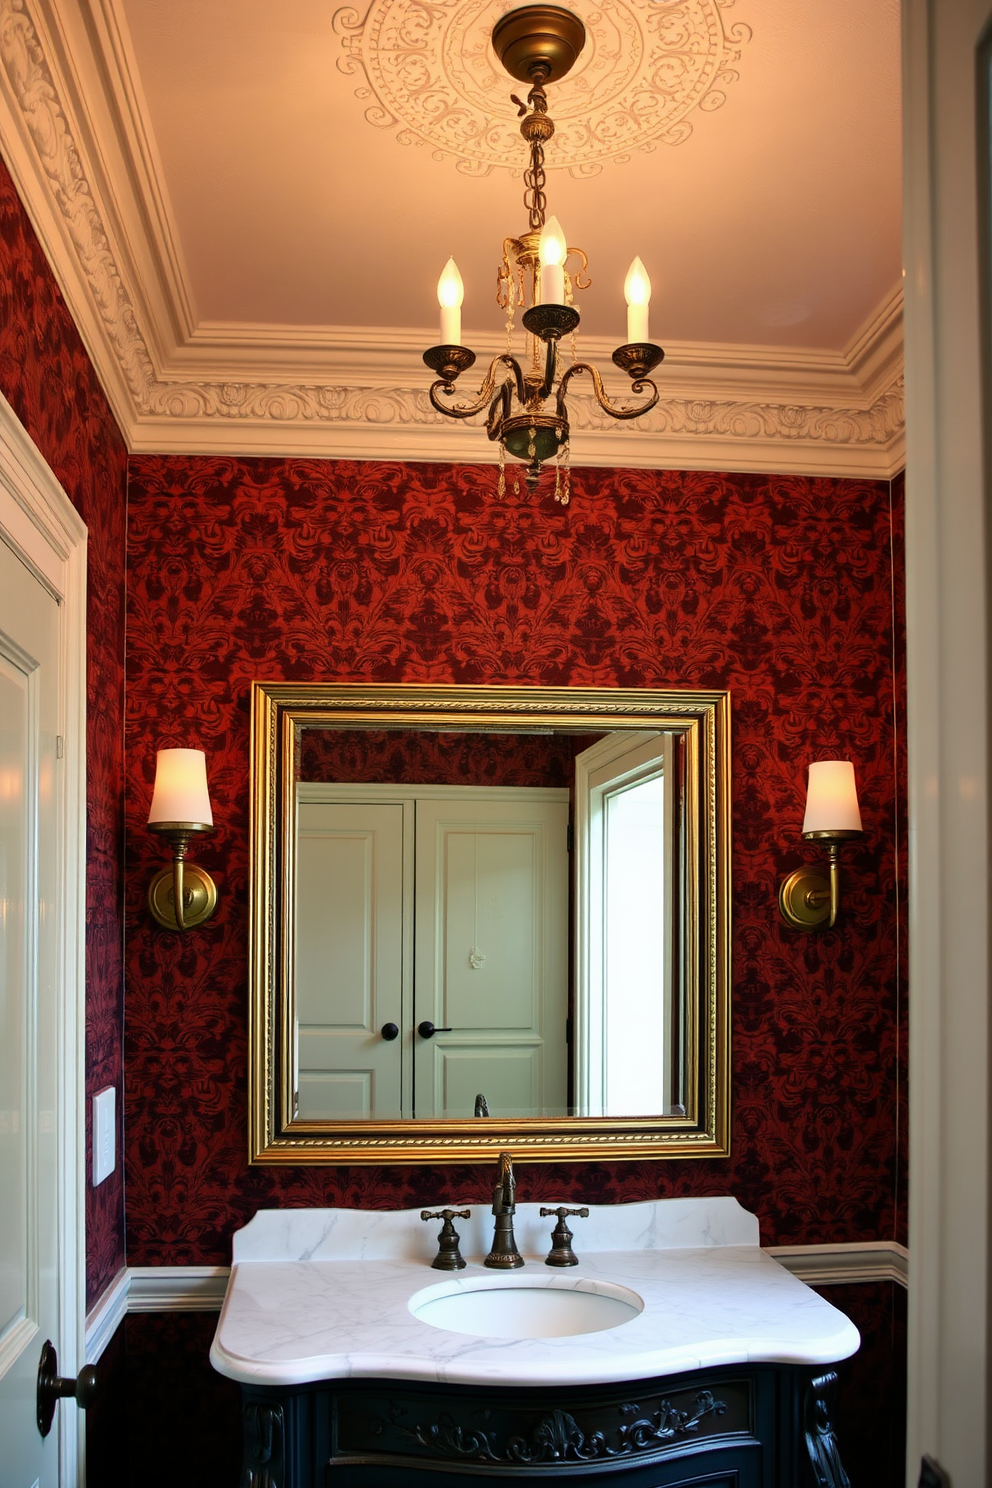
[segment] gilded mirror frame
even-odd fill
[[[285,1165],[459,1162],[490,1160],[507,1148],[520,1160],[563,1161],[610,1159],[720,1157],[729,1153],[730,858],[730,698],[726,691],[347,684],[254,683],[251,696],[249,1158],[252,1163]],[[295,762],[300,728],[309,727],[582,732],[650,728],[675,730],[685,739],[687,846],[685,924],[687,1006],[687,1113],[647,1117],[546,1116],[465,1120],[293,1120],[292,1033],[282,986],[285,975],[283,950],[290,932],[295,854]]]

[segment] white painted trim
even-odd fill
[[[990,370],[982,339],[988,317],[981,290],[977,141],[989,128],[978,116],[976,48],[989,18],[991,0],[907,0],[903,3],[907,396],[908,455],[906,496],[910,911],[909,1230],[911,1251],[908,1325],[907,1484],[916,1485],[924,1452],[936,1459],[957,1488],[989,1483],[992,1473],[988,1415],[992,1356],[988,1321],[990,1298],[990,988],[989,677],[989,553],[987,408]]]
[[[0,395],[0,533],[59,601],[59,642],[61,666],[60,728],[64,741],[64,766],[58,776],[59,809],[58,952],[57,1020],[59,1037],[57,1082],[60,1098],[57,1121],[59,1297],[59,1356],[64,1373],[75,1373],[83,1361],[83,1309],[85,1294],[84,1122],[82,1118],[84,1083],[85,973],[86,567],[87,536],[84,524],[7,400]],[[72,1488],[82,1471],[82,1436],[76,1411],[64,1411],[60,1427],[60,1483]]]
[[[573,467],[705,471],[889,480],[905,466],[900,390],[892,394],[894,432],[878,441],[816,438],[816,430],[863,427],[890,422],[885,406],[851,412],[832,406],[804,407],[797,403],[757,404],[726,398],[666,398],[649,418],[665,418],[669,432],[630,426],[601,431],[574,426],[577,432],[571,447]],[[484,431],[466,423],[415,423],[413,415],[426,400],[426,386],[380,390],[343,385],[326,388],[242,385],[244,393],[270,407],[323,396],[342,405],[341,422],[315,423],[303,412],[292,422],[236,411],[232,418],[190,418],[137,415],[124,425],[131,453],[327,459],[492,466],[495,490],[496,460]],[[196,387],[176,384],[177,399],[200,394]],[[729,432],[739,425],[759,431],[751,436]],[[813,433],[789,433],[790,424]]]
[[[85,9],[52,0],[0,0],[0,142],[17,186],[132,452],[145,452],[491,463],[494,452],[481,426],[449,421],[430,407],[421,353],[435,338],[430,328],[299,327],[198,323],[141,93],[120,0],[102,0]],[[634,425],[616,424],[578,391],[570,403],[577,466],[682,469],[889,478],[903,466],[901,290],[891,290],[843,349],[669,343],[658,381],[662,396],[656,409]],[[503,348],[495,325],[471,338],[481,365]],[[583,353],[615,378],[605,338],[583,338]]]
[[[122,1268],[86,1316],[85,1323],[85,1358],[87,1363],[94,1364],[98,1362],[128,1310],[128,1301],[130,1286],[130,1278],[127,1268]]]
[[[879,1241],[797,1246],[765,1247],[765,1251],[792,1273],[810,1285],[826,1285],[891,1280],[907,1288],[909,1253],[906,1247],[895,1242]]]
[[[219,1312],[222,1308],[231,1268],[226,1266],[190,1266],[186,1267],[134,1267],[121,1271],[87,1317],[86,1358],[92,1363],[97,1361],[126,1314],[157,1312]],[[908,1252],[904,1246],[885,1241],[801,1246],[764,1247],[765,1252],[807,1284],[821,1286],[889,1280],[906,1287]]]
[[[525,799],[529,803],[561,802],[570,800],[569,787],[504,787],[406,784],[372,784],[310,781],[297,783],[298,802],[318,804],[360,803],[394,803],[414,800],[460,802],[505,802],[507,789],[528,792]]]
[[[128,1267],[130,1284],[127,1312],[186,1311],[220,1311],[231,1268],[224,1266],[187,1266],[183,1267]]]

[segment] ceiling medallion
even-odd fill
[[[613,0],[605,5],[569,0],[584,25],[588,42],[556,96],[555,166],[582,177],[597,173],[607,161],[622,163],[661,144],[681,144],[692,132],[688,116],[697,108],[712,112],[725,102],[724,87],[738,78],[735,68],[751,30],[741,22],[726,29],[723,16],[735,0]],[[519,135],[505,111],[505,76],[489,42],[494,26],[513,6],[510,0],[372,0],[365,15],[351,5],[335,12],[333,25],[344,47],[338,66],[345,74],[364,75],[365,83],[355,90],[370,125],[397,129],[400,143],[430,147],[436,159],[454,157],[459,171],[485,177],[496,167],[520,171]]]

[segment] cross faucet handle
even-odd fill
[[[567,1267],[577,1265],[578,1259],[571,1248],[572,1234],[565,1222],[567,1217],[574,1216],[585,1218],[589,1215],[589,1207],[573,1208],[561,1206],[553,1208],[541,1207],[540,1212],[541,1217],[556,1216],[558,1221],[552,1235],[552,1248],[545,1262],[546,1266]]]
[[[460,1253],[459,1244],[459,1236],[454,1228],[453,1221],[455,1217],[466,1219],[471,1217],[470,1209],[455,1210],[447,1208],[437,1212],[421,1211],[421,1221],[440,1219],[444,1222],[438,1237],[439,1250],[431,1264],[432,1268],[448,1270],[463,1269],[467,1265]]]

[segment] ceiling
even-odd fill
[[[4,0],[14,19],[0,46],[0,141],[132,448],[492,460],[484,431],[445,423],[429,407],[421,351],[438,340],[434,288],[443,262],[453,253],[465,279],[464,339],[481,354],[500,350],[503,318],[493,299],[502,239],[523,230],[522,143],[510,94],[523,90],[501,71],[488,38],[508,0],[371,0],[367,8],[306,0]],[[589,256],[592,285],[580,298],[580,350],[614,376],[609,353],[625,337],[622,283],[630,258],[639,253],[653,278],[652,336],[666,347],[659,409],[642,423],[617,428],[580,403],[574,462],[889,474],[901,461],[899,0],[729,0],[571,0],[590,36],[573,74],[547,91],[558,132],[548,147],[549,208]]]

